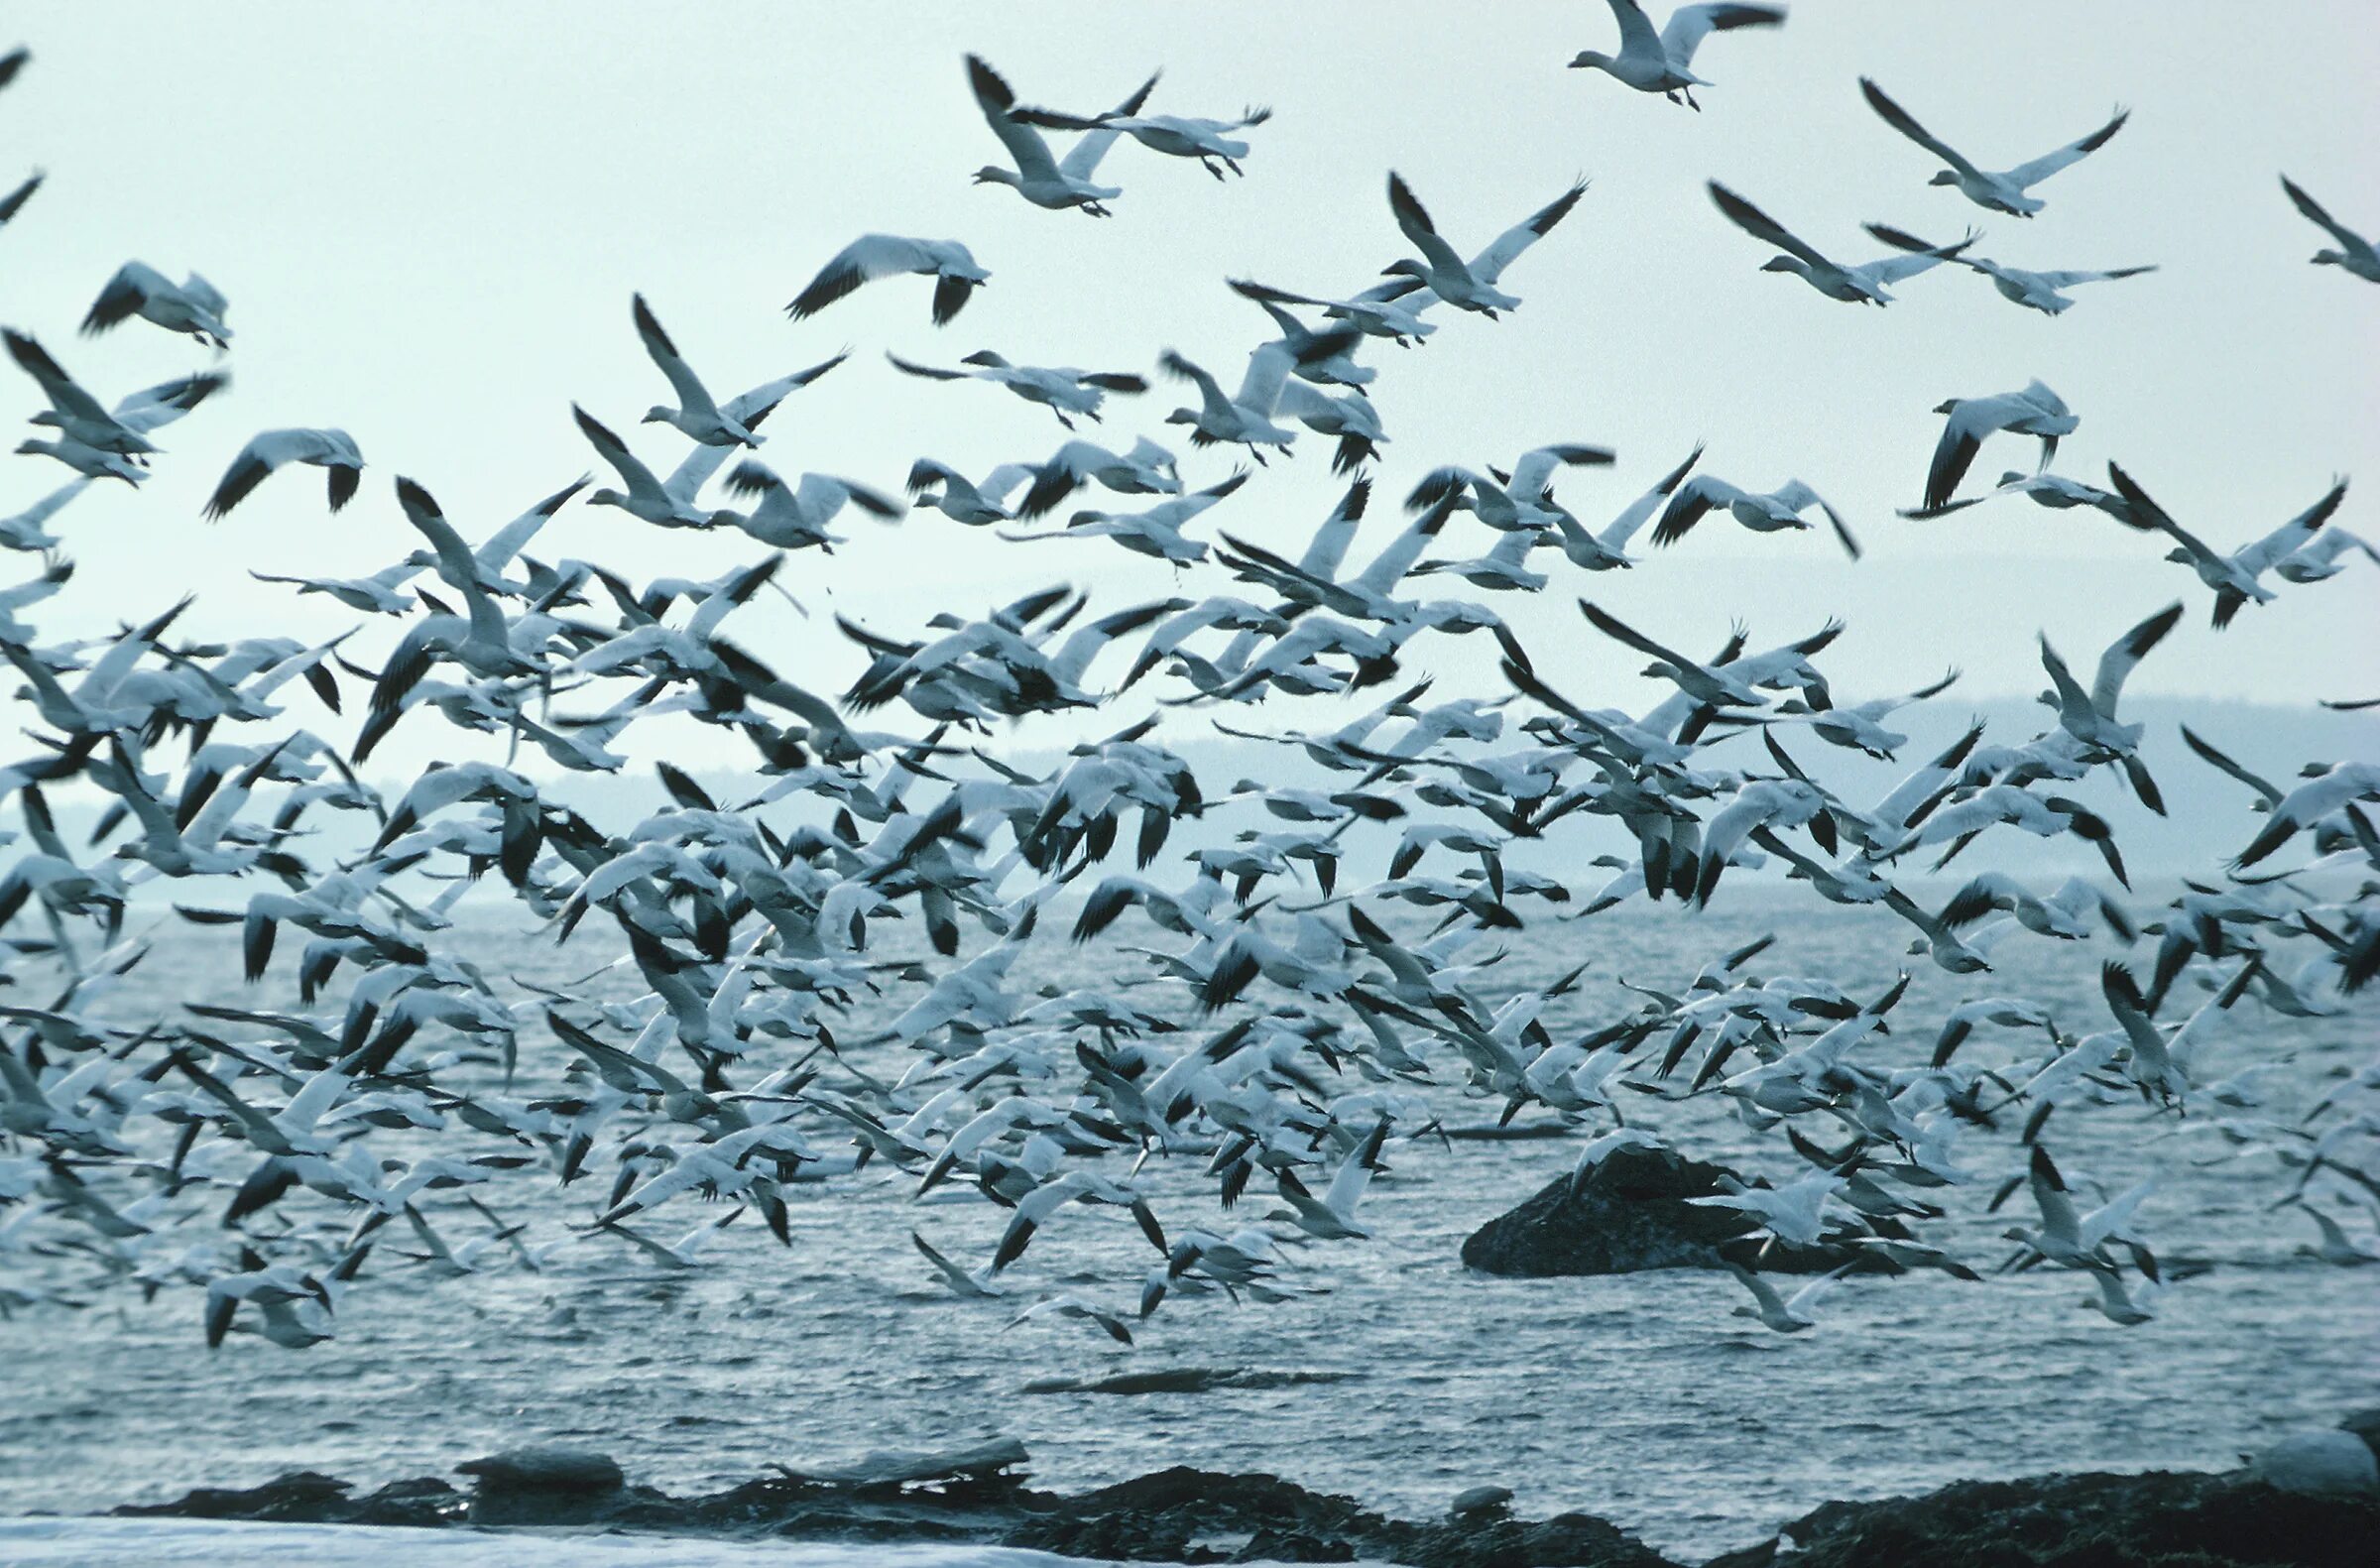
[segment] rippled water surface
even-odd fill
[[[1819,1502],[2055,1469],[2220,1466],[2274,1434],[2380,1398],[2380,1269],[2339,1269],[2296,1253],[2314,1234],[2302,1215],[2266,1208],[2286,1183],[2269,1157],[2201,1165],[2227,1151],[2221,1138],[2122,1105],[2057,1115],[2046,1137],[2065,1166],[2119,1186],[2161,1172],[2143,1222],[2165,1253],[2214,1265],[2169,1292],[2157,1322],[2124,1331],[2080,1306],[2083,1282],[2050,1269],[1971,1285],[1939,1274],[1844,1281],[1815,1333],[1780,1338],[1730,1315],[1741,1294],[1726,1276],[1682,1270],[1596,1279],[1514,1280],[1475,1276],[1456,1258],[1463,1237],[1570,1164],[1563,1142],[1398,1146],[1363,1211],[1377,1240],[1312,1250],[1298,1270],[1329,1292],[1283,1306],[1170,1301],[1127,1351],[1078,1323],[1009,1324],[1018,1305],[1063,1285],[1129,1308],[1146,1245],[1109,1210],[1068,1212],[1008,1274],[1014,1301],[959,1301],[936,1288],[909,1247],[912,1226],[964,1259],[988,1257],[1001,1217],[971,1192],[911,1201],[912,1181],[877,1166],[843,1185],[794,1191],[789,1250],[752,1223],[718,1238],[716,1267],[667,1275],[601,1238],[566,1248],[545,1268],[439,1281],[384,1257],[340,1308],[336,1341],[292,1353],[240,1334],[208,1354],[191,1291],[0,1321],[0,1511],[92,1509],[309,1466],[368,1484],[432,1472],[499,1446],[553,1440],[611,1451],[636,1479],[682,1491],[744,1479],[774,1463],[1021,1437],[1042,1486],[1102,1484],[1176,1463],[1276,1473],[1397,1512],[1432,1513],[1463,1487],[1501,1481],[1532,1515],[1570,1508],[1607,1516],[1684,1557],[1746,1543]],[[1676,986],[1714,952],[1773,928],[1784,940],[1757,968],[1889,984],[1905,927],[1746,891],[1700,920],[1628,910],[1515,936],[1511,979],[1542,979],[1585,959],[1591,980],[1557,1018],[1610,1017],[1618,978]],[[2370,1011],[2305,1024],[2242,1009],[2207,1069],[2219,1074],[2294,1044],[2299,1067],[2272,1088],[2270,1114],[2289,1117],[2371,1051]],[[1344,1374],[1292,1387],[1137,1396],[1025,1393],[1032,1382],[1179,1365]],[[1990,991],[2034,997],[2096,1028],[2098,945],[2003,945]],[[1630,1108],[1692,1148],[1790,1176],[1774,1148],[1702,1105]],[[220,934],[166,929],[145,981],[173,997],[226,996]],[[485,1191],[547,1242],[586,1220],[602,1194],[528,1173]],[[1984,991],[1925,968],[1878,1059],[1923,1054],[1947,1005]],[[562,953],[492,933],[485,948],[533,979],[579,975],[605,955],[584,938]],[[1145,1171],[1170,1226],[1213,1213],[1189,1160]],[[1994,1179],[2021,1169],[2011,1132],[1962,1145],[1962,1159]],[[1079,984],[1115,962],[1050,943],[1035,979]],[[2005,1215],[1946,1231],[1973,1257],[1995,1262]],[[690,1200],[654,1219],[671,1237],[704,1217]],[[1447,1092],[1449,1125],[1494,1120]],[[1990,1060],[2017,1050],[2004,1034],[1965,1047]]]

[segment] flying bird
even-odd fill
[[[2337,243],[2338,249],[2322,249],[2310,259],[2313,265],[2338,265],[2351,275],[2370,282],[2380,283],[2380,253],[2368,239],[2338,223],[2326,210],[2301,187],[2284,176],[2281,181],[2285,191],[2302,215],[2327,231]]]
[[[1700,112],[1692,88],[1710,83],[1692,71],[1692,60],[1710,33],[1782,25],[1788,13],[1783,5],[1739,3],[1695,4],[1678,7],[1658,34],[1638,0],[1606,0],[1621,33],[1621,50],[1616,57],[1590,50],[1580,52],[1569,63],[1571,68],[1600,69],[1636,91],[1661,94]]]
[[[2118,107],[2108,122],[2082,138],[2009,171],[1987,173],[1927,131],[1870,78],[1862,76],[1859,83],[1870,106],[1890,126],[1950,166],[1931,177],[1930,184],[1955,186],[1972,202],[1988,209],[2028,218],[2042,209],[2046,202],[2027,193],[2030,188],[2100,148],[2126,124],[2129,111]]]
[[[932,302],[932,319],[937,326],[947,324],[965,305],[975,289],[988,283],[990,274],[978,265],[963,243],[868,234],[852,242],[827,263],[785,309],[793,319],[805,319],[871,282],[905,274],[934,277],[936,281]]]

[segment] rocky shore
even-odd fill
[[[359,1495],[348,1482],[300,1471],[250,1489],[200,1489],[168,1504],[119,1508],[116,1514],[314,1523],[425,1526],[568,1526],[750,1538],[939,1541],[1033,1548],[1073,1556],[1172,1563],[1387,1561],[1425,1568],[1682,1568],[1608,1521],[1574,1512],[1534,1521],[1514,1516],[1505,1488],[1480,1486],[1453,1499],[1441,1519],[1399,1520],[1268,1475],[1173,1469],[1071,1496],[1033,1489],[1022,1444],[1005,1440],[952,1454],[869,1456],[853,1463],[793,1469],[708,1495],[679,1498],[632,1482],[608,1455],[560,1448],[521,1448],[456,1466],[468,1485],[424,1477]],[[1954,1485],[1923,1497],[1827,1505],[1785,1526],[1777,1537],[1715,1559],[1707,1568],[1758,1568],[1776,1559],[1809,1568],[2110,1568],[2126,1564],[2212,1568],[2252,1565],[2365,1568],[2380,1537],[2380,1411],[2282,1443],[2236,1472],[2082,1474]]]

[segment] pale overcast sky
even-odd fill
[[[91,631],[194,588],[193,630],[316,632],[354,617],[248,582],[245,567],[361,574],[413,547],[388,480],[415,475],[474,539],[595,462],[567,415],[576,398],[665,469],[683,438],[634,420],[667,391],[630,327],[629,295],[640,288],[712,388],[729,393],[851,346],[852,361],[777,412],[763,458],[897,488],[921,453],[971,472],[1055,449],[1056,422],[993,388],[901,378],[882,351],[947,363],[987,346],[1019,361],[1146,372],[1170,345],[1232,382],[1270,323],[1222,286],[1242,273],[1304,292],[1355,292],[1405,251],[1382,191],[1398,168],[1460,249],[1471,251],[1586,174],[1594,184],[1568,221],[1505,276],[1525,305],[1500,322],[1445,311],[1427,348],[1366,347],[1390,434],[1371,531],[1429,466],[1497,463],[1550,439],[1614,445],[1620,466],[1565,478],[1561,498],[1596,525],[1703,438],[1707,471],[1760,489],[1800,476],[1838,504],[1870,551],[1853,566],[1823,533],[1757,540],[1719,520],[1628,573],[1590,578],[1547,554],[1554,591],[1493,600],[1582,697],[1638,707],[1658,695],[1574,611],[1580,591],[1686,648],[1713,646],[1739,617],[1763,646],[1847,618],[1831,663],[1847,698],[1918,683],[1956,663],[1972,697],[2037,689],[2037,628],[2080,661],[2172,596],[2191,601],[2186,627],[2141,669],[2138,690],[2294,700],[2370,694],[2380,574],[2364,565],[2210,631],[2196,578],[2102,517],[2006,502],[1925,525],[1892,516],[1917,500],[1944,400],[2049,381],[2082,418],[2057,466],[2100,483],[2112,455],[2210,543],[2231,547],[2356,476],[2338,525],[2380,537],[2380,288],[2307,263],[2322,239],[2281,196],[2285,170],[2366,233],[2380,233],[2380,9],[2363,0],[2264,9],[2217,3],[1916,5],[1803,0],[1784,29],[1712,39],[1699,115],[1563,65],[1578,49],[1616,47],[1603,5],[844,6],[413,3],[382,8],[255,1],[234,7],[61,4],[10,8],[35,62],[0,99],[0,180],[39,165],[51,181],[0,238],[0,309],[105,398],[211,363],[207,351],[137,321],[93,342],[73,326],[124,259],[205,274],[231,298],[233,389],[163,434],[156,479],[136,495],[105,485],[60,519],[81,572],[44,631]],[[1171,572],[1103,543],[1008,545],[926,511],[889,529],[848,514],[849,549],[797,556],[781,582],[894,632],[1063,576],[1117,607],[1172,588]],[[1122,144],[1100,174],[1126,189],[1111,220],[1044,211],[968,176],[1001,155],[963,80],[964,51],[982,51],[1028,101],[1096,111],[1162,65],[1152,109],[1204,116],[1272,105],[1239,181]],[[2155,275],[2086,288],[2060,319],[2020,310],[1964,270],[1913,279],[1889,310],[1845,306],[1758,267],[1770,252],[1721,219],[1702,189],[1717,176],[1824,249],[1862,261],[1869,218],[1946,238],[1978,221],[1984,255],[2040,270],[2161,264]],[[882,283],[798,325],[781,308],[835,249],[867,230],[963,239],[995,277],[952,327],[930,327],[923,280]],[[1860,101],[1863,71],[1979,162],[2008,168],[2133,108],[2120,136],[2041,188],[2049,208],[2032,222],[1987,214],[1926,181],[1936,166]],[[360,502],[333,521],[312,470],[279,476],[220,527],[198,521],[202,499],[247,434],[285,423],[344,425],[372,463]],[[742,535],[666,535],[576,505],[535,546],[651,573],[715,571],[759,552]],[[1206,521],[1294,551],[1337,497],[1326,438],[1314,434]],[[729,623],[737,637],[831,690],[861,667],[856,649],[766,598]],[[1113,401],[1104,434],[1121,447],[1184,399],[1161,381],[1145,399]],[[12,458],[0,478],[0,515],[68,477],[49,459]],[[1438,644],[1413,662],[1493,684],[1483,646]],[[2032,461],[2033,442],[2000,438],[1968,483]],[[0,366],[0,418],[35,412],[33,384]],[[1180,446],[1194,483],[1223,477],[1233,459]],[[1490,538],[1460,520],[1465,555]]]

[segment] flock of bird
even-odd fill
[[[2332,1265],[2373,1263],[2335,1211],[2379,1187],[2380,1057],[2294,1126],[2256,1117],[2255,1072],[2212,1077],[2202,1048],[2226,1015],[2334,1013],[2380,969],[2380,768],[2350,763],[2269,780],[2188,734],[2260,812],[2228,867],[2154,909],[2135,902],[2114,821],[2075,799],[2075,783],[2108,771],[2151,812],[2164,809],[2122,688],[2185,612],[2157,608],[2079,675],[2045,637],[2046,724],[2019,741],[1970,730],[1870,803],[1822,787],[1795,755],[1826,746],[1895,760],[1894,712],[1951,684],[1851,701],[1818,665],[1841,623],[1771,648],[1686,652],[1580,596],[1584,628],[1641,655],[1670,693],[1646,712],[1600,705],[1512,632],[1491,601],[1637,564],[1719,515],[1754,532],[1824,528],[1855,558],[1852,529],[1807,482],[1750,491],[1676,460],[1611,518],[1574,516],[1554,488],[1616,454],[1579,441],[1429,471],[1381,523],[1372,356],[1522,307],[1506,276],[1583,201],[1583,181],[1467,255],[1393,172],[1386,201],[1406,247],[1368,287],[1333,296],[1231,281],[1274,324],[1237,385],[1168,349],[1157,368],[1192,394],[1158,427],[1264,462],[1310,431],[1333,439],[1346,493],[1293,556],[1229,524],[1249,469],[1197,486],[1155,433],[1115,451],[1078,433],[1147,378],[973,355],[903,374],[990,383],[1054,414],[1064,443],[974,477],[920,456],[901,499],[850,477],[777,471],[757,456],[770,416],[845,356],[722,399],[638,297],[630,316],[672,401],[650,409],[666,473],[585,408],[574,420],[617,486],[565,485],[492,533],[448,517],[422,482],[393,481],[409,550],[369,576],[257,575],[354,611],[357,628],[327,641],[192,639],[185,599],[90,642],[43,642],[32,615],[73,573],[59,527],[89,484],[146,480],[163,430],[228,385],[215,367],[107,402],[22,331],[4,341],[47,405],[24,446],[73,476],[0,529],[33,575],[0,591],[0,640],[32,750],[0,771],[7,996],[0,1022],[0,1307],[83,1303],[108,1290],[191,1292],[213,1344],[235,1329],[296,1347],[329,1336],[343,1292],[381,1277],[544,1267],[559,1249],[621,1247],[677,1269],[748,1210],[782,1241],[796,1185],[895,1183],[1005,1212],[992,1256],[966,1263],[914,1233],[932,1281],[1116,1337],[1181,1294],[1281,1301],[1317,1289],[1304,1250],[1367,1238],[1371,1177],[1436,1142],[1456,1106],[1576,1129],[1580,1182],[1616,1149],[1662,1146],[1661,1107],[1699,1100],[1769,1136],[1778,1166],[1707,1201],[1745,1214],[1773,1248],[1837,1247],[1876,1269],[1979,1269],[1929,1235],[1959,1191],[2031,1203],[1998,1266],[2078,1269],[2114,1322],[2150,1317],[2161,1267],[2141,1226],[2146,1186],[2099,1198],[2050,1142],[2082,1111],[2209,1128],[2277,1166]],[[842,622],[866,666],[838,696],[738,641],[733,619],[848,508],[889,521],[914,508],[1020,542],[1100,542],[1174,563],[1179,594],[1102,611],[1064,584],[905,632]],[[1553,1022],[1581,969],[1533,986],[1502,978],[1509,933],[1581,920],[1634,898],[1708,905],[1731,872],[1765,866],[1829,904],[1890,911],[1910,951],[1970,989],[1942,1020],[1907,1017],[1908,974],[1873,992],[1765,967],[1755,941],[1583,1025]],[[2344,482],[2277,531],[2225,553],[2189,533],[2120,468],[2105,488],[2047,468],[2078,416],[2043,383],[1949,404],[1916,518],[2018,495],[2163,537],[2212,596],[2214,625],[2374,551],[2333,524]],[[1055,212],[1109,213],[1121,142],[1239,177],[1266,110],[1208,120],[1151,112],[1157,76],[1104,114],[1033,108],[973,55],[964,78],[1007,159],[975,176]],[[1714,181],[1718,210],[1827,297],[1866,304],[1942,266],[1977,271],[2014,302],[2055,314],[2078,285],[2145,271],[2028,273],[1878,225],[1885,258],[1844,266]],[[600,824],[569,805],[569,775],[620,771],[622,736],[660,713],[707,724],[752,755],[741,799],[663,761],[667,808]],[[768,551],[717,578],[634,581],[592,560],[533,553],[580,497],[657,528],[748,533]],[[1773,4],[1687,5],[1657,33],[1635,0],[1609,0],[1621,46],[1571,62],[1690,105],[1709,35],[1783,24]],[[291,1005],[141,1007],[154,918],[235,928],[250,983],[295,956]],[[798,321],[872,282],[922,275],[945,324],[991,276],[958,241],[867,234],[840,250],[787,306]],[[1042,1232],[1102,1210],[1146,1237],[1136,1299],[1028,1287],[1012,1269]],[[340,428],[263,430],[232,458],[206,509],[234,549],[241,503],[284,468],[321,469],[332,513],[358,503],[366,457]],[[1977,207],[2032,218],[2049,178],[2111,144],[2125,115],[2031,163],[1986,173],[1865,79],[1866,101]],[[501,892],[555,941],[592,926],[618,955],[572,986],[533,985],[454,933],[459,899]],[[2102,1015],[2076,1019],[1988,989],[1996,945],[2098,939],[2145,950],[2104,966]],[[233,338],[219,290],[131,261],[99,290],[85,332],[146,322],[224,354]],[[2050,889],[1986,871],[1932,907],[1920,879],[1986,835],[2077,839],[2106,871]],[[1328,776],[1318,787],[1201,779],[1167,739],[1207,719]],[[1402,668],[1427,639],[1487,633],[1511,691],[1450,698]],[[1112,734],[1029,768],[985,742],[1007,720],[1121,709]],[[1567,816],[1616,825],[1635,848],[1559,879],[1521,864]],[[367,777],[373,751],[408,721],[481,751],[399,780]],[[1041,957],[1062,937],[1115,944],[1100,988],[1036,984]],[[540,1181],[581,1194],[560,1237],[509,1219],[507,1193]],[[2038,468],[1962,493],[1981,446],[2004,434],[2040,441]],[[1768,1328],[1803,1330],[1840,1267],[1789,1298],[1739,1269]],[[2286,186],[2338,244],[2315,259],[2380,283],[2373,247]],[[1361,694],[1332,728],[1258,722],[1300,697]],[[1171,829],[1198,817],[1245,825],[1169,860]],[[1152,1196],[1160,1169],[1216,1200],[1196,1216]],[[85,842],[61,831],[52,797],[98,802]],[[14,246],[38,174],[0,203]]]

